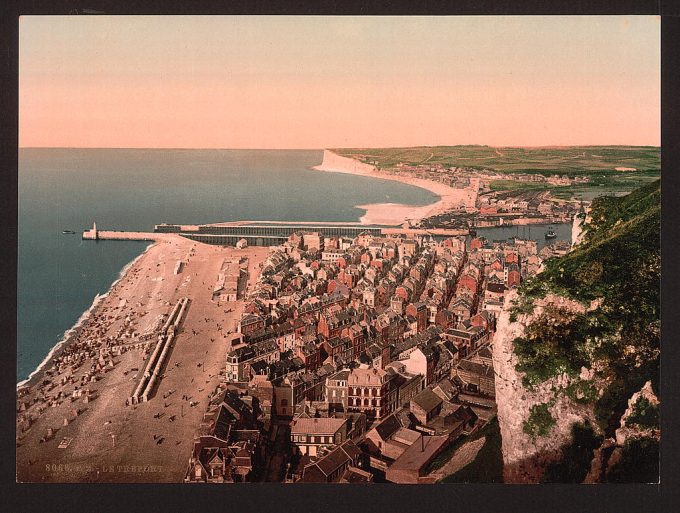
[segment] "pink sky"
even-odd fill
[[[660,145],[660,25],[658,17],[397,17],[393,18],[309,17],[77,17],[22,17],[20,21],[20,146],[234,148],[301,148],[476,144],[516,146],[611,144]]]

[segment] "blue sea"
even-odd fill
[[[387,202],[422,205],[434,203],[438,198],[428,191],[401,183],[337,173],[324,173],[309,169],[322,162],[322,151],[87,149],[23,149],[19,151],[18,293],[18,382],[27,378],[99,295],[104,294],[118,277],[123,267],[143,252],[149,243],[129,241],[81,241],[81,231],[96,221],[99,229],[150,230],[158,223],[196,224],[238,220],[357,221],[363,212],[354,205]],[[74,230],[74,235],[61,234],[63,230]]]
[[[92,149],[52,149],[24,148],[19,151],[18,293],[18,328],[17,377],[20,382],[29,376],[99,295],[106,293],[126,265],[142,253],[149,243],[132,241],[82,241],[81,233],[96,221],[99,229],[151,231],[158,223],[198,224],[240,220],[303,221],[338,221],[357,222],[364,211],[354,205],[385,202],[418,205],[434,203],[439,197],[426,190],[397,182],[344,174],[314,171],[310,168],[321,163],[323,151],[243,150]],[[543,246],[545,226],[479,229],[478,233],[492,240],[517,236],[535,238]],[[555,226],[560,239],[570,240],[571,225]],[[63,234],[62,230],[73,230],[76,234]]]

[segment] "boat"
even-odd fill
[[[74,234],[77,232],[70,230],[64,230],[63,229],[62,234]]]
[[[558,236],[557,235],[552,226],[551,226],[545,234],[545,239],[554,239]]]

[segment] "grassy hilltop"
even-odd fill
[[[568,198],[574,195],[588,199],[597,195],[631,190],[657,179],[660,175],[660,148],[645,146],[586,146],[525,148],[515,147],[497,147],[474,145],[461,146],[437,146],[429,147],[333,149],[336,153],[387,169],[403,164],[412,166],[425,165],[440,165],[446,168],[464,168],[491,171],[506,175],[517,174],[566,175],[572,178],[578,176],[589,176],[591,183],[557,188],[543,183],[519,182],[499,179],[491,182],[491,190],[551,190],[557,197]],[[615,168],[627,168],[631,171],[620,171]]]
[[[656,147],[620,146],[584,146],[523,148],[513,147],[503,148],[472,145],[470,146],[442,146],[375,149],[334,149],[333,151],[347,157],[356,158],[365,162],[375,162],[379,167],[390,168],[401,162],[408,165],[431,164],[440,164],[446,167],[465,167],[477,169],[487,169],[505,173],[514,173],[567,174],[572,176],[583,173],[620,174],[615,167],[627,167],[634,168],[639,172],[660,172],[660,149]]]

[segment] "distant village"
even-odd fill
[[[393,168],[382,171],[408,175],[413,174],[426,179],[443,183],[454,188],[464,188],[469,184],[471,179],[478,179],[482,187],[488,190],[490,182],[496,180],[508,180],[521,182],[544,183],[557,186],[566,186],[587,183],[591,182],[588,176],[577,176],[571,179],[569,176],[556,174],[548,176],[538,173],[500,173],[492,170],[463,167],[447,167],[438,163],[430,164],[410,165],[403,163],[399,163]],[[368,162],[372,164],[378,164],[375,162]]]
[[[495,181],[512,181],[530,184],[543,184],[553,186],[570,186],[589,183],[591,179],[587,176],[578,176],[571,178],[566,175],[556,175],[547,176],[537,173],[500,173],[492,170],[457,167],[446,168],[441,164],[421,164],[416,166],[399,163],[394,168],[380,169],[384,172],[401,176],[414,176],[443,184],[458,189],[471,189],[475,191],[476,201],[467,204],[461,203],[458,209],[422,220],[418,223],[418,227],[427,228],[469,228],[524,224],[553,224],[571,222],[572,217],[579,211],[579,207],[575,202],[556,199],[547,190],[533,190],[529,188],[506,191],[494,191],[490,184]]]
[[[212,301],[245,300],[246,308],[234,332],[225,335],[229,345],[222,382],[213,392],[189,458],[185,481],[226,483],[260,481],[335,483],[424,483],[435,481],[430,468],[434,459],[464,436],[473,434],[494,417],[496,410],[491,342],[506,293],[540,270],[543,260],[569,251],[569,243],[557,242],[538,251],[536,241],[489,242],[481,238],[389,238],[363,233],[353,239],[325,238],[318,232],[295,232],[283,245],[271,248],[257,283],[246,292],[235,283],[225,289],[222,274]]]

